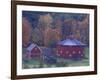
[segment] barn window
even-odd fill
[[[66,55],[67,54],[70,52],[66,51]]]
[[[34,49],[37,50],[37,48]]]
[[[70,55],[69,53],[69,57],[72,57],[71,53]]]
[[[73,54],[75,54],[75,51],[73,51]]]
[[[60,53],[62,54],[63,53],[61,49]]]
[[[81,51],[79,51],[79,54],[81,54]]]

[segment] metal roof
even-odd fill
[[[73,46],[82,45],[80,46],[85,46],[87,44],[84,44],[81,42],[75,39],[68,39],[58,42],[58,45],[64,45]]]

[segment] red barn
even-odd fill
[[[69,59],[77,59],[75,60],[79,59],[82,59],[84,56],[84,48],[86,45],[75,39],[68,39],[58,42],[57,47],[57,56]]]
[[[35,44],[33,43],[28,46],[30,47],[27,47],[27,52],[28,56],[32,58],[33,57],[39,57],[41,54],[41,49]]]

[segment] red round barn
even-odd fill
[[[79,41],[75,39],[68,39],[58,42],[57,47],[57,55],[64,58],[73,59],[82,59],[84,56],[84,48],[85,44],[84,44]]]

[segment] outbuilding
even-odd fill
[[[27,47],[27,52],[28,56],[32,57],[30,58],[34,57],[38,57],[41,56],[41,49],[39,48],[40,47],[33,43],[31,44]]]

